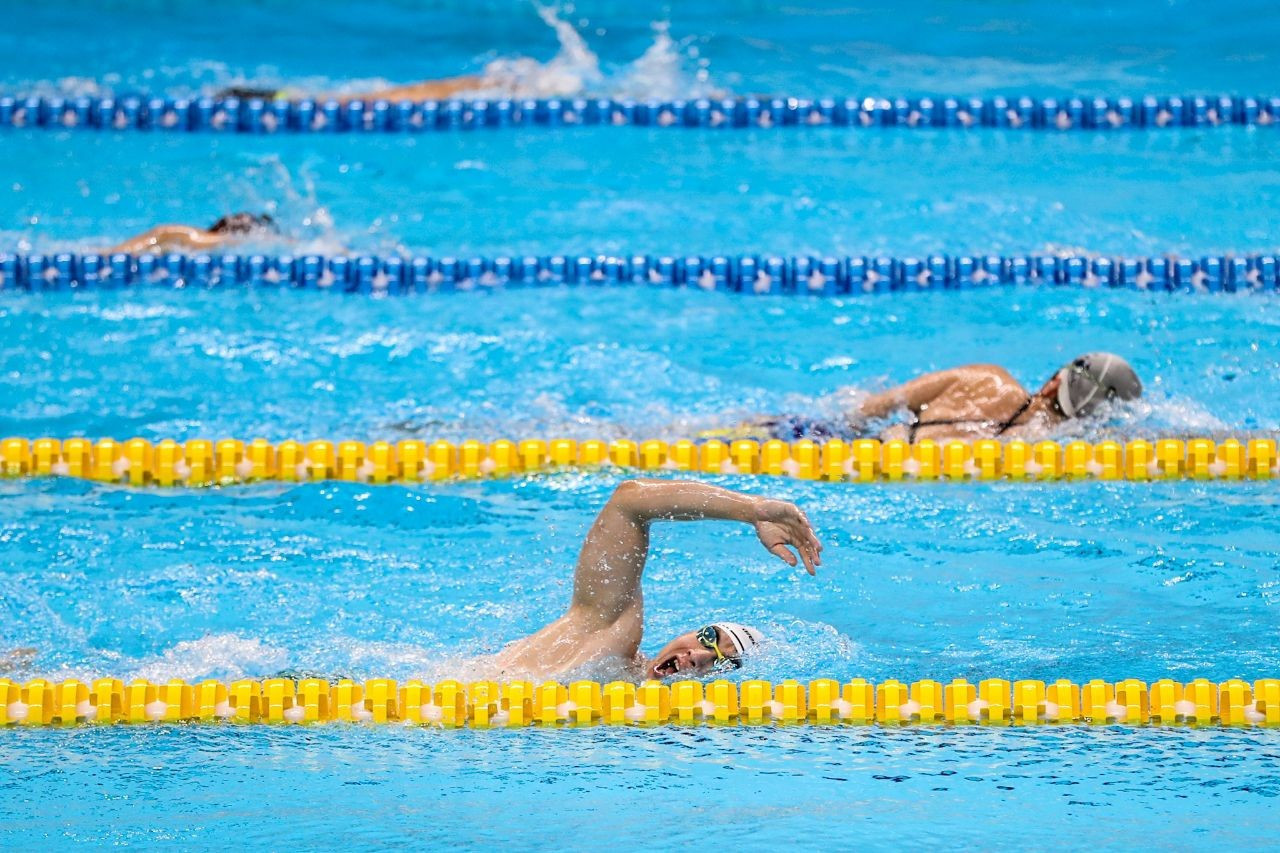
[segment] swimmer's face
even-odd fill
[[[693,677],[706,674],[714,668],[717,662],[716,652],[705,647],[697,640],[697,631],[691,631],[680,635],[667,644],[650,662],[647,673],[650,678],[662,679],[674,676]],[[721,632],[720,649],[725,656],[736,656],[739,652],[733,641]]]
[[[1061,371],[1059,371],[1043,386],[1039,392],[1039,396],[1049,399],[1055,399],[1061,382]]]

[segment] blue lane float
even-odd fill
[[[78,289],[262,287],[386,295],[561,285],[674,287],[753,294],[806,294],[823,295],[986,288],[998,286],[1048,286],[1176,292],[1274,292],[1280,288],[1280,255],[1121,258],[1041,255],[931,255],[920,257],[861,256],[691,255],[564,255],[511,257],[347,256],[239,254],[0,254],[0,291],[52,291]]]
[[[135,95],[118,97],[0,97],[0,127],[245,133],[304,132],[409,132],[576,125],[704,128],[754,128],[814,126],[924,128],[1020,128],[1058,130],[1095,130],[1225,126],[1268,126],[1280,123],[1280,96],[1221,95],[1036,98],[1026,96],[969,98],[749,98],[646,101],[606,98],[413,101],[363,100],[277,100],[203,97],[179,98]]]

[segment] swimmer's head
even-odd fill
[[[1143,386],[1135,371],[1125,359],[1112,353],[1097,352],[1081,355],[1060,369],[1040,393],[1050,399],[1063,416],[1070,418],[1084,417],[1092,413],[1102,404],[1112,399],[1131,400],[1141,397]]]
[[[650,662],[648,672],[649,677],[660,679],[678,675],[689,677],[703,675],[717,669],[733,669],[741,666],[743,657],[757,651],[763,639],[757,630],[737,623],[720,622],[680,635],[665,646]]]
[[[246,212],[238,212],[221,217],[207,229],[210,233],[241,236],[261,232],[279,233],[273,218],[267,214],[254,214]]]

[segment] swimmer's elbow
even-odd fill
[[[644,490],[641,481],[634,479],[629,479],[616,486],[610,498],[608,503],[617,508],[624,509],[633,507],[638,503],[640,494]]]
[[[638,519],[645,514],[645,508],[651,502],[652,484],[660,481],[649,479],[629,479],[619,484],[614,490],[608,503],[611,508],[634,519]]]

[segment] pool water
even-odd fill
[[[1280,791],[1280,756],[1274,731],[804,729],[452,732],[341,727],[289,731],[199,727],[5,732],[1,838],[21,846],[39,837],[99,844],[343,839],[362,848],[391,833],[435,844],[491,841],[515,830],[512,846],[531,849],[547,836],[584,848],[661,819],[657,832],[677,843],[720,833],[754,847],[815,835],[836,843],[878,828],[872,847],[935,841],[981,843],[995,832],[1021,831],[1082,838],[1104,821],[1173,843],[1200,829],[1255,838],[1276,827],[1272,802]],[[794,499],[808,511],[828,545],[826,566],[812,579],[763,553],[749,530],[726,524],[670,525],[658,529],[646,585],[647,653],[674,634],[712,618],[754,622],[771,637],[767,650],[740,677],[1057,678],[1256,677],[1280,668],[1273,637],[1280,590],[1277,499],[1270,484],[936,485],[894,488],[717,478],[716,483]],[[438,678],[466,673],[466,656],[489,651],[556,616],[568,600],[572,563],[586,526],[619,477],[566,474],[520,480],[413,488],[343,484],[230,488],[199,493],[136,491],[66,480],[0,486],[0,535],[14,561],[0,578],[4,640],[37,646],[33,671],[60,676],[221,677],[286,673]],[[726,801],[706,802],[708,785]]]
[[[1025,131],[854,131],[839,128],[721,133],[598,127],[462,134],[239,137],[28,131],[7,133],[3,144],[26,169],[0,185],[0,236],[7,245],[38,250],[100,251],[161,221],[206,225],[230,210],[270,210],[281,223],[283,238],[255,247],[299,252],[428,252],[445,255],[642,253],[925,254],[934,252],[1024,254],[1056,250],[1122,255],[1276,252],[1280,247],[1270,214],[1280,202],[1280,178],[1271,166],[1280,154],[1280,133],[1273,128],[1226,128],[1104,135],[1029,133]]]
[[[10,345],[0,353],[0,433],[32,437],[76,434],[146,439],[209,437],[329,439],[584,437],[678,438],[768,412],[838,417],[848,393],[881,389],[921,372],[973,361],[1003,364],[1032,391],[1081,351],[1114,350],[1129,357],[1148,388],[1141,402],[1111,408],[1103,420],[1066,424],[1060,435],[1195,435],[1274,431],[1280,428],[1280,401],[1270,392],[1280,361],[1280,312],[1274,296],[1161,294],[1104,291],[1013,289],[830,299],[745,297],[729,294],[623,287],[521,290],[388,299],[255,289],[17,294],[0,299],[0,334]]]
[[[1275,434],[1279,430],[1280,308],[1273,296],[1018,289],[831,299],[757,298],[645,288],[549,289],[386,299],[240,289],[0,295],[0,435],[318,438],[677,437],[759,413],[837,414],[843,389],[874,390],[927,370],[976,360],[1002,364],[1033,389],[1079,351],[1113,349],[1133,360],[1148,394],[1062,436]],[[1279,831],[1280,743],[1276,731],[1135,728],[887,729],[872,727],[448,732],[413,728],[167,726],[0,732],[0,844],[378,846],[397,836],[434,846],[597,847],[630,838],[743,846],[989,846],[997,839],[1065,848],[1257,843]],[[1072,252],[1141,255],[1276,251],[1276,130],[1239,127],[1118,134],[807,129],[713,133],[629,128],[568,128],[471,134],[272,137],[5,131],[0,140],[10,168],[0,186],[0,251],[96,250],[163,220],[203,224],[232,209],[271,210],[284,233],[254,248],[286,251],[785,253]],[[657,532],[646,584],[647,653],[674,634],[714,619],[744,620],[768,632],[767,648],[738,678],[1256,678],[1280,675],[1280,501],[1272,483],[846,484],[712,477],[717,484],[798,501],[826,541],[825,567],[813,579],[764,554],[749,530],[726,524],[665,525]],[[495,60],[521,70],[520,86],[567,85],[610,94],[1084,94],[1269,92],[1280,43],[1280,21],[1260,2],[1048,6],[685,2],[639,15],[630,4],[587,2],[548,16],[526,3],[208,4],[100,4],[61,0],[16,9],[0,38],[0,90],[193,93],[239,82],[339,90],[482,70]],[[561,613],[582,535],[624,473],[606,470],[481,482],[372,487],[353,483],[269,484],[202,490],[141,490],[63,479],[0,482],[0,676],[188,678],[316,674],[330,677],[463,678],[475,660]]]
[[[1233,0],[1208,6],[1187,0],[1110,2],[1091,0],[1065,5],[1019,4],[990,0],[959,4],[913,0],[858,3],[707,0],[650,4],[643,9],[619,0],[584,0],[548,9],[563,27],[548,25],[537,5],[519,0],[375,0],[357,5],[224,0],[215,9],[193,0],[114,2],[61,0],[15,8],[0,39],[0,87],[11,90],[70,93],[207,92],[236,83],[291,85],[311,91],[367,91],[370,86],[482,72],[494,60],[531,60],[540,66],[518,81],[534,87],[549,74],[569,77],[569,92],[671,97],[713,92],[808,97],[835,95],[959,95],[1267,92],[1275,86],[1274,69],[1280,59],[1280,23],[1265,0]]]

